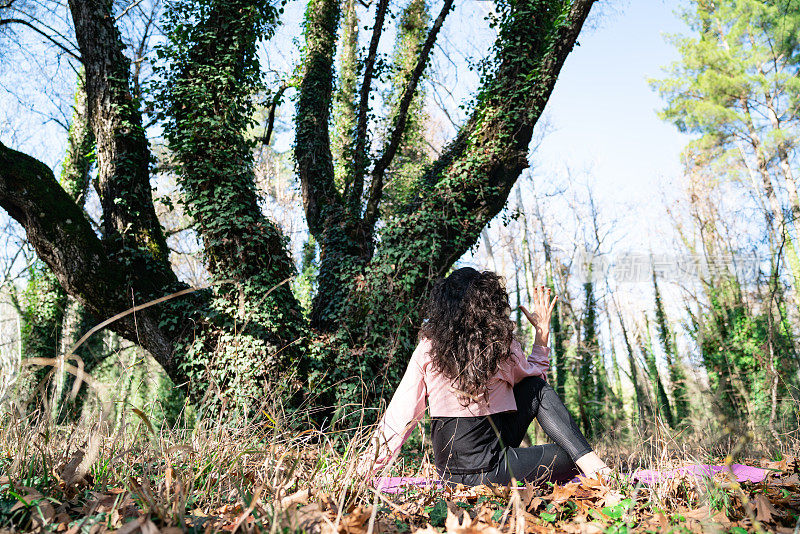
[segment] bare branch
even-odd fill
[[[377,5],[374,25],[368,53],[365,63],[363,81],[360,88],[354,152],[354,171],[353,184],[348,201],[350,211],[354,219],[359,218],[363,189],[367,163],[366,147],[367,143],[367,126],[368,120],[369,98],[379,42],[381,37],[383,26],[388,5],[388,0],[379,0]]]
[[[27,27],[39,34],[66,53],[78,61],[82,61],[82,57],[62,43],[59,42],[54,38],[30,22],[23,19],[13,18],[6,19],[0,19],[0,25],[19,24]]]
[[[124,9],[120,14],[115,17],[115,22],[119,21],[122,17],[123,17],[132,9],[142,3],[143,0],[136,0],[133,2]]]
[[[420,53],[415,67],[411,73],[394,119],[394,126],[388,142],[373,171],[369,197],[363,223],[370,235],[378,215],[378,208],[382,195],[384,174],[394,157],[400,144],[407,121],[409,108],[417,90],[418,83],[427,65],[430,54],[439,32],[447,15],[452,10],[453,0],[445,0],[438,16],[430,30]]]
[[[268,116],[266,134],[261,138],[261,142],[265,145],[269,145],[273,131],[276,112],[276,110],[287,87],[285,82],[275,94],[272,99]]]

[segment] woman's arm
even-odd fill
[[[513,357],[509,359],[505,365],[501,366],[501,378],[513,385],[515,385],[524,378],[531,376],[539,376],[546,380],[550,365],[550,361],[549,357],[550,349],[539,345],[534,345],[531,354],[526,357],[519,341],[515,338],[512,342],[511,349]]]
[[[370,447],[361,457],[359,461],[359,472],[372,474],[384,468],[396,455],[423,416],[426,406],[426,398],[427,392],[422,365],[422,353],[429,349],[429,344],[424,341],[419,343],[413,354],[403,377],[373,435]]]
[[[524,378],[531,376],[540,376],[546,380],[550,365],[550,351],[548,347],[550,328],[550,318],[558,297],[550,298],[550,289],[543,286],[536,286],[534,290],[532,306],[532,313],[523,306],[519,307],[534,328],[536,335],[531,354],[526,357],[523,353],[521,343],[515,338],[512,343],[511,349],[513,356],[501,370],[501,375],[505,380],[514,385]]]

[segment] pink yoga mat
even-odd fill
[[[765,469],[739,464],[732,464],[729,471],[727,467],[723,465],[694,464],[671,470],[639,470],[634,473],[634,479],[643,483],[648,484],[676,476],[686,474],[697,476],[713,476],[714,474],[730,472],[734,476],[737,481],[742,482],[746,481],[756,483],[764,481],[769,471]]]
[[[440,480],[432,479],[425,477],[377,477],[373,479],[375,488],[385,493],[397,493],[415,487],[426,487],[430,485],[437,487],[444,485]]]
[[[717,473],[727,472],[728,467],[721,465],[694,464],[671,470],[639,470],[633,473],[634,480],[645,484],[649,484],[684,474],[693,475],[697,477],[712,476]],[[375,477],[374,482],[375,488],[386,493],[397,493],[415,487],[424,487],[431,486],[440,487],[443,483],[439,480],[422,477]],[[758,483],[764,481],[769,471],[765,469],[738,464],[732,464],[729,469],[737,481]]]

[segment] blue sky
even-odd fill
[[[662,76],[661,68],[678,58],[675,48],[664,40],[663,34],[685,32],[686,28],[676,13],[679,2],[658,0],[632,0],[614,4],[594,19],[596,28],[581,33],[580,44],[568,57],[546,110],[551,128],[532,160],[540,166],[537,172],[555,172],[567,165],[577,171],[589,168],[594,191],[604,208],[626,211],[641,221],[652,223],[655,206],[663,204],[662,193],[669,197],[677,193],[675,185],[680,174],[680,152],[689,139],[674,127],[658,118],[657,113],[664,103],[648,84],[646,78]],[[634,236],[641,246],[647,244],[647,236]]]
[[[585,192],[590,189],[597,203],[601,226],[610,231],[603,247],[605,261],[613,263],[629,253],[673,258],[683,254],[683,247],[676,247],[674,223],[667,218],[667,207],[674,207],[684,194],[681,179],[680,153],[691,138],[659,118],[658,113],[664,104],[657,92],[650,87],[647,79],[664,77],[663,69],[678,58],[677,50],[665,40],[664,35],[689,32],[677,13],[680,3],[676,0],[631,0],[597,4],[574,49],[567,58],[538,128],[543,136],[540,144],[530,156],[533,187],[521,184],[523,204],[533,203],[531,192],[535,191],[554,245],[568,257],[583,245],[579,229],[589,227],[585,206],[569,204],[573,195],[585,199]],[[615,284],[615,297],[624,309],[637,313],[652,306],[652,286],[648,275],[641,281]],[[485,243],[481,240],[478,248],[461,259],[463,264],[484,268],[499,268],[508,279],[513,275],[513,265],[507,257],[495,264],[487,263]],[[663,279],[661,286],[666,306],[674,317],[682,314],[682,295],[678,286]],[[511,254],[507,248],[517,245],[504,241],[498,225],[492,224],[488,233],[495,256]],[[564,189],[567,193],[549,197],[541,193]],[[566,179],[566,167],[571,170],[571,180]],[[512,206],[517,193],[512,192],[510,199]]]

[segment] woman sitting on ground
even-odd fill
[[[384,468],[396,455],[424,414],[427,399],[431,417],[431,434],[436,470],[444,481],[469,485],[492,483],[507,485],[513,480],[538,483],[546,481],[561,482],[572,478],[580,472],[590,477],[610,470],[589,445],[553,388],[545,381],[550,362],[548,343],[550,319],[556,298],[550,299],[550,288],[536,287],[533,299],[533,313],[520,307],[536,331],[532,353],[526,357],[518,340],[514,338],[508,296],[499,276],[492,272],[461,268],[436,283],[427,306],[427,319],[420,332],[419,341],[400,384],[376,430],[371,447],[359,460],[359,472],[373,474]],[[554,443],[522,448],[520,444],[534,418]]]

